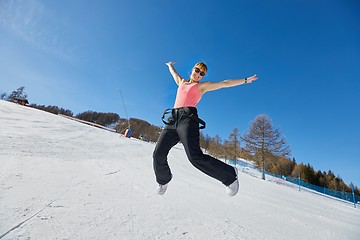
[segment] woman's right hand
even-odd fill
[[[171,66],[176,63],[171,61],[169,62],[167,62],[166,65],[170,67]]]

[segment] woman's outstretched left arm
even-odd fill
[[[258,79],[256,75],[256,74],[250,77],[241,79],[225,80],[221,82],[204,82],[200,83],[199,88],[202,94],[209,91],[219,90],[217,89],[232,87],[244,84],[251,83],[256,80]]]

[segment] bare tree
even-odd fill
[[[218,135],[214,136],[216,137],[211,138],[211,140],[209,146],[209,151],[208,149],[209,154],[217,158],[220,158],[223,154],[222,140],[220,136]]]
[[[250,153],[261,161],[263,173],[262,174],[262,178],[265,179],[265,160],[267,156],[277,156],[286,157],[290,154],[290,150],[286,143],[285,139],[282,134],[279,130],[273,127],[272,122],[270,118],[264,114],[259,114],[253,121],[247,133],[245,133],[242,139],[244,140],[246,144],[245,149],[249,151]]]
[[[15,98],[25,98],[26,100],[27,96],[27,95],[24,90],[26,88],[23,86],[21,87],[20,87],[16,90],[15,90],[8,96],[7,100],[13,102],[15,101]]]
[[[204,135],[201,131],[200,134],[200,146],[206,151],[210,150],[209,149],[209,146],[211,141],[211,137],[208,134]]]
[[[227,142],[229,145],[230,157],[234,159],[232,160],[236,160],[240,155],[240,139],[241,137],[238,128],[234,128],[232,133],[230,134]]]
[[[7,93],[6,95],[6,93],[2,93],[0,96],[1,101],[2,100],[6,100]]]

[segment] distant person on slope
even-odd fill
[[[257,79],[256,75],[247,78],[231,80],[227,80],[220,82],[200,82],[207,72],[207,68],[206,64],[202,62],[196,63],[192,70],[189,81],[184,79],[176,72],[173,61],[166,64],[178,87],[175,103],[167,123],[163,120],[166,125],[161,134],[157,142],[153,155],[153,165],[156,177],[156,180],[159,185],[158,192],[161,195],[165,193],[168,184],[172,178],[172,174],[167,161],[167,156],[171,148],[181,140],[188,158],[195,167],[204,173],[222,182],[226,187],[226,191],[228,195],[233,196],[238,192],[239,186],[237,169],[221,161],[203,153],[200,148],[199,129],[200,124],[205,124],[198,116],[196,106],[203,94],[207,92],[229,87],[237,86],[242,84],[251,83]]]

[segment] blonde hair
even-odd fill
[[[208,70],[207,65],[203,62],[199,62],[195,64],[194,67],[195,68],[196,67],[200,69],[204,72],[206,73]]]

